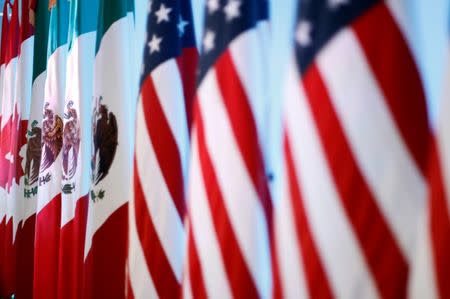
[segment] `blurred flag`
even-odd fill
[[[47,60],[47,70],[44,97],[41,142],[41,160],[38,183],[38,195],[36,216],[34,270],[34,298],[56,298],[57,294],[59,241],[61,220],[61,198],[62,156],[63,122],[66,68],[68,24],[68,0],[51,0],[49,4],[50,13]]]
[[[15,233],[17,229],[17,220],[13,217],[15,205],[15,201],[12,184],[15,179],[10,171],[14,164],[15,159],[14,155],[13,146],[16,134],[17,122],[19,118],[17,111],[14,106],[16,72],[18,55],[19,39],[18,0],[11,7],[11,11],[8,29],[7,47],[5,55],[5,68],[3,81],[2,98],[2,110],[0,152],[0,187],[5,189],[5,193],[0,196],[5,196],[6,202],[6,218],[4,236],[4,263],[2,267],[4,277],[3,296],[8,297],[14,294],[15,288],[15,264],[16,258],[15,253]]]
[[[16,298],[23,294],[23,298],[29,298],[33,296],[34,268],[34,249],[37,197],[39,172],[41,155],[41,142],[42,110],[44,98],[44,88],[46,75],[47,55],[47,45],[49,18],[48,1],[44,0],[30,0],[29,20],[34,28],[36,42],[30,51],[33,57],[32,68],[32,78],[31,101],[29,111],[29,121],[27,127],[27,144],[24,162],[25,162],[24,171],[24,188],[23,193],[24,199],[24,203],[22,207],[22,215],[23,223],[22,227],[24,239],[19,246],[19,251],[24,253],[18,261],[24,267],[20,274],[23,281]]]
[[[430,186],[428,196],[428,205],[424,221],[420,227],[417,254],[414,265],[412,276],[410,280],[410,298],[416,299],[425,298],[433,299],[442,298],[450,298],[450,286],[449,282],[450,272],[450,159],[450,121],[447,114],[450,110],[450,50],[447,54],[447,71],[444,83],[445,88],[442,100],[440,113],[438,116],[437,127],[430,153],[430,163],[428,171],[428,178]]]
[[[206,1],[206,17],[200,62],[192,141],[188,196],[189,208],[188,248],[183,295],[187,298],[221,297],[226,298],[269,298],[271,291],[270,225],[271,203],[265,171],[262,146],[267,87],[265,78],[268,70],[264,55],[266,46],[259,25],[267,21],[267,2],[262,0]]]
[[[423,207],[426,189],[425,174],[429,133],[424,95],[416,66],[410,50],[410,25],[404,9],[408,1],[312,1],[302,0],[299,4],[295,38],[295,53],[288,73],[285,109],[284,159],[285,165],[284,195],[275,213],[278,258],[283,296],[289,298],[405,298],[409,268],[413,257],[418,216]]]
[[[98,0],[71,0],[70,5],[67,66],[66,73],[66,90],[63,119],[64,123],[62,153],[62,178],[61,227],[59,253],[58,298],[81,298],[86,224],[90,183],[91,139],[92,122],[91,115],[92,108],[93,70],[95,51],[95,31],[97,26],[98,8]]]
[[[128,298],[177,298],[181,289],[181,280],[185,251],[184,219],[186,210],[185,197],[185,182],[189,153],[189,118],[195,85],[195,73],[198,57],[195,45],[194,28],[190,1],[184,0],[170,1],[160,0],[148,2],[147,40],[144,50],[144,61],[142,66],[140,99],[138,103],[136,127],[136,142],[133,178],[133,195],[130,203],[128,271],[131,288]]]
[[[136,100],[137,102],[138,82],[134,45],[135,40],[133,11],[134,7],[132,0],[101,0],[100,4],[97,31],[96,53],[94,67],[94,82],[92,112],[92,181],[88,212],[85,253],[84,293],[83,298],[125,298],[125,275],[128,234],[128,200],[130,196],[130,183],[132,174]]]
[[[4,252],[5,246],[3,246],[4,242],[5,235],[6,219],[6,186],[2,186],[5,184],[0,184],[0,296],[3,296],[4,283],[3,279],[4,275],[3,273],[4,269]],[[6,17],[2,19],[1,46],[0,53],[0,119],[0,125],[2,121],[2,113],[1,109],[3,101],[2,96],[4,77],[5,65],[6,51],[8,47],[8,37],[9,21]],[[7,16],[8,12],[8,6],[10,5],[9,1],[5,1],[3,8],[3,15]],[[2,136],[0,128],[0,142],[2,142],[1,136]],[[4,175],[0,171],[0,176]],[[0,155],[1,153],[1,145],[0,147]]]
[[[34,43],[33,28],[29,19],[29,0],[22,0],[20,3],[20,20],[19,51],[17,66],[17,71],[15,83],[14,114],[12,137],[13,137],[11,151],[14,160],[10,168],[10,174],[12,186],[11,194],[13,209],[13,236],[16,253],[16,269],[15,273],[16,283],[15,298],[28,298],[32,297],[32,291],[34,243],[34,222],[26,221],[29,201],[24,195],[25,185],[25,180],[24,171],[26,151],[26,135],[28,120],[30,115],[33,57],[33,47]]]

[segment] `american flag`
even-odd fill
[[[450,285],[448,281],[450,274],[450,168],[449,152],[450,154],[450,121],[447,114],[450,110],[450,51],[447,54],[447,72],[444,83],[445,88],[440,107],[441,107],[440,114],[437,122],[436,131],[430,152],[430,163],[428,171],[429,188],[428,197],[428,208],[423,222],[420,226],[417,256],[414,266],[414,270],[410,282],[410,298],[416,299],[423,298],[435,299],[440,298],[450,298]]]
[[[429,133],[424,95],[412,52],[412,28],[405,7],[408,1],[342,0],[302,0],[299,5],[295,36],[295,50],[288,74],[284,121],[285,125],[284,140],[285,168],[284,195],[275,213],[275,229],[282,292],[286,298],[405,298],[410,265],[413,258],[417,220],[426,198],[426,180],[427,144]]]
[[[183,284],[183,297],[188,298],[268,298],[271,292],[270,223],[271,205],[262,147],[264,141],[262,132],[267,93],[265,76],[267,75],[264,38],[268,16],[267,2],[260,0],[207,0],[204,30],[194,113],[188,195],[189,207],[188,253]]]
[[[193,20],[190,1],[184,0],[171,1],[163,0],[148,1],[147,36],[142,68],[140,97],[137,110],[136,139],[133,179],[133,196],[130,204],[129,233],[130,244],[128,261],[130,290],[128,296],[139,298],[177,298],[180,292],[186,240],[184,222],[186,210],[185,197],[185,180],[189,155],[189,131],[191,105],[195,89],[195,70],[197,65],[198,55],[195,43]]]

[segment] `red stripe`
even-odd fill
[[[447,201],[448,197],[446,193],[443,181],[441,165],[441,160],[438,153],[436,141],[432,148],[429,177],[430,187],[430,232],[432,244],[434,265],[436,275],[439,298],[450,298],[450,286],[449,282],[450,272],[450,219],[448,213],[449,209]]]
[[[230,52],[226,51],[217,61],[215,66],[217,79],[233,132],[240,152],[255,189],[259,196],[258,197],[265,212],[269,227],[271,227],[271,201],[266,178],[263,156],[260,147],[258,136],[258,132],[251,108],[238,74],[234,66]]]
[[[178,298],[181,290],[179,281],[178,282],[163,248],[157,232],[150,214],[149,213],[145,195],[142,189],[141,183],[137,169],[137,161],[134,159],[134,191],[135,195],[134,199],[135,207],[134,214],[135,212],[136,225],[139,238],[143,251],[146,260],[147,266],[159,297],[162,298]]]
[[[196,71],[198,63],[198,52],[196,48],[184,48],[181,55],[177,58],[177,62],[180,73],[182,79],[186,110],[187,120],[189,133],[191,129],[193,104],[196,90]]]
[[[5,232],[4,239],[4,265],[3,263],[4,279],[5,284],[4,286],[3,293],[6,298],[10,298],[15,292],[15,280],[16,276],[15,272],[16,268],[15,261],[16,263],[16,247],[14,242],[13,244],[13,221],[12,216],[7,223],[5,229],[4,234]]]
[[[81,293],[84,257],[85,238],[89,200],[89,195],[87,195],[77,200],[76,205],[74,218],[61,228],[59,250],[59,266],[58,289],[58,298],[67,299],[74,298],[72,299],[81,298]]]
[[[210,155],[207,148],[206,143],[204,129],[204,125],[200,109],[196,108],[196,126],[198,134],[198,142],[199,160],[201,168],[203,183],[206,193],[210,210],[222,256],[233,296],[237,298],[258,298],[259,296],[255,285],[243,256],[229,218],[222,194]],[[237,198],[232,200],[239,200]]]
[[[14,3],[12,6],[12,13],[9,26],[8,41],[8,50],[6,51],[5,62],[7,64],[14,58],[18,56],[19,42],[19,37],[20,39],[19,33],[20,27],[19,29],[18,10],[18,1],[14,1]]]
[[[32,298],[33,294],[33,283],[34,261],[34,248],[35,226],[36,215],[32,215],[26,220],[20,223],[17,234],[17,254],[20,258],[17,259],[16,268],[17,266],[16,277],[17,288],[15,298]]]
[[[34,267],[34,279],[33,298],[37,299],[44,298],[57,298],[58,259],[61,213],[61,194],[59,194],[49,202],[38,214],[36,219],[35,238]]]
[[[96,299],[100,298],[117,299],[121,299],[125,298],[126,288],[126,259],[128,243],[128,203],[124,203],[120,208],[116,209],[96,231],[92,238],[92,244],[85,261],[83,276],[83,299]]]
[[[176,142],[167,119],[161,106],[152,77],[148,76],[143,85],[142,90],[142,103],[147,129],[149,133],[151,143],[152,143],[158,163],[164,177],[164,179],[180,217],[183,221],[185,213],[185,208],[182,167],[179,149]]]
[[[312,65],[304,76],[303,83],[323,146],[331,173],[340,196],[341,203],[362,249],[365,258],[382,298],[405,298],[408,266],[390,229],[387,225],[373,195],[369,189],[353,156],[352,152],[328,94],[326,87],[323,82],[316,65]]]
[[[419,73],[409,49],[403,36],[384,2],[379,3],[355,22],[352,26],[365,53],[367,59],[385,97],[387,105],[407,146],[419,168],[425,177],[427,167],[429,130],[427,116],[427,107]]]
[[[298,243],[301,249],[302,259],[304,266],[308,288],[310,298],[334,298],[333,294],[318,251],[309,223],[302,197],[298,178],[296,173],[292,151],[290,144],[289,137],[285,135],[284,144],[284,151],[286,162],[287,177],[290,195],[293,211],[292,211],[296,229]]]
[[[200,260],[198,255],[193,233],[192,228],[192,222],[190,223],[188,234],[188,253],[189,273],[190,281],[189,281],[192,293],[193,298],[200,299],[204,299],[208,298],[204,284],[204,280],[201,268]]]
[[[7,216],[5,216],[1,219],[0,226],[0,295],[3,295],[4,285],[5,287],[4,278],[4,263],[5,265],[4,256],[4,249],[5,249],[3,245],[5,240],[6,217]]]

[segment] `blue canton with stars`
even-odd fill
[[[382,0],[301,0],[298,9],[298,20],[295,31],[296,56],[299,67],[302,74],[306,72],[309,66],[313,63],[316,56],[320,51],[340,30],[349,25],[375,5]]]
[[[206,0],[204,34],[202,40],[199,72],[198,83],[200,84],[207,71],[212,67],[215,62],[228,47],[230,43],[240,34],[254,27],[260,21],[268,19],[268,4],[267,0]]]
[[[149,0],[147,10],[148,10],[147,25],[147,34],[146,43],[144,48],[141,78],[141,86],[145,79],[154,69],[167,60],[175,58],[181,55],[183,48],[195,48],[195,38],[191,5],[191,0]]]

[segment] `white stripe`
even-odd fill
[[[414,249],[416,234],[416,226],[419,213],[424,207],[426,192],[425,180],[406,146],[402,141],[402,135],[398,130],[384,98],[353,32],[349,30],[343,30],[336,37],[318,57],[318,65],[341,123],[346,134],[354,156],[374,196],[378,206],[383,213],[384,217],[395,236],[405,257],[409,260]]]
[[[298,232],[296,231],[293,211],[287,178],[287,172],[285,172],[282,181],[283,185],[282,189],[283,195],[278,202],[276,207],[274,220],[278,262],[279,262],[280,278],[284,298],[310,298],[307,291],[303,265],[304,261],[302,260],[301,249],[299,245],[297,236]]]
[[[431,299],[439,299],[436,281],[433,257],[433,252],[431,247],[432,241],[430,233],[430,226],[429,211],[424,209],[422,220],[419,225],[417,248],[414,261],[411,266],[411,270],[408,288],[408,298],[413,299],[420,299],[424,298]]]
[[[181,298],[186,299],[192,299],[193,297],[191,286],[190,270],[189,263],[189,254],[188,256],[189,251],[188,246],[185,246],[186,250],[186,255],[185,253],[186,258],[184,264],[183,270],[182,287],[182,291]],[[185,221],[186,232],[189,237],[190,224],[188,220]],[[193,238],[193,234],[191,234],[192,239]],[[193,242],[195,243],[195,239]]]
[[[270,295],[271,271],[269,244],[265,215],[240,152],[233,135],[233,130],[230,123],[217,81],[215,70],[211,70],[205,77],[199,89],[199,97],[204,123],[206,144],[210,154],[222,193],[225,206],[237,239],[250,272],[261,297],[265,298]]]
[[[267,133],[264,129],[267,121],[266,114],[266,108],[268,100],[267,79],[268,72],[266,66],[263,62],[263,57],[264,45],[261,45],[261,41],[263,28],[248,30],[237,37],[230,45],[230,53],[241,82],[253,113],[259,137],[263,136]],[[261,137],[260,142],[264,139]]]
[[[179,283],[181,278],[184,256],[184,247],[186,239],[183,225],[168,189],[157,160],[153,147],[149,141],[149,135],[146,126],[141,99],[138,104],[136,134],[136,152],[137,170],[140,181],[149,213],[162,246],[176,277]]]
[[[3,99],[1,108],[2,112],[1,129],[3,129],[9,120],[13,113],[13,104],[15,93],[15,86],[16,74],[17,62],[18,58],[16,57],[12,59],[8,63],[5,68],[3,82],[2,99]]]
[[[204,187],[204,179],[200,170],[197,137],[194,132],[192,142],[191,161],[190,168],[188,198],[190,205],[190,217],[194,238],[200,263],[207,295],[212,298],[220,296],[222,299],[232,298],[232,296],[225,270],[224,262],[222,258],[212,219],[213,216],[210,211]]]
[[[183,87],[178,66],[175,60],[171,59],[158,67],[152,72],[151,76],[153,80],[158,99],[167,120],[171,129],[172,134],[176,142],[182,165],[183,177],[186,177],[189,145],[189,137],[185,100],[183,91]]]
[[[306,211],[311,227],[311,231],[315,238],[316,244],[333,292],[337,298],[375,298],[379,297],[362,252],[342,205],[327,164],[327,159],[325,155],[303,90],[300,86],[300,79],[291,67],[288,77],[287,101],[285,113],[287,122],[287,128],[291,141],[295,168],[299,178]]]
[[[437,117],[439,118],[437,126],[437,134],[438,154],[440,155],[440,159],[443,179],[444,189],[446,192],[447,208],[449,209],[448,214],[450,218],[450,121],[448,117],[450,110],[450,84],[447,83],[450,82],[450,60],[448,59],[447,73],[445,77],[447,84],[444,84],[445,88],[443,95],[440,115]],[[448,56],[450,59],[450,51],[449,47]]]
[[[129,274],[130,281],[133,292],[134,298],[138,299],[151,298],[159,298],[147,267],[147,265],[137,233],[136,222],[134,211],[135,211],[134,202],[130,200],[129,207],[129,252],[128,256]],[[134,198],[134,194],[132,194],[132,198]]]

